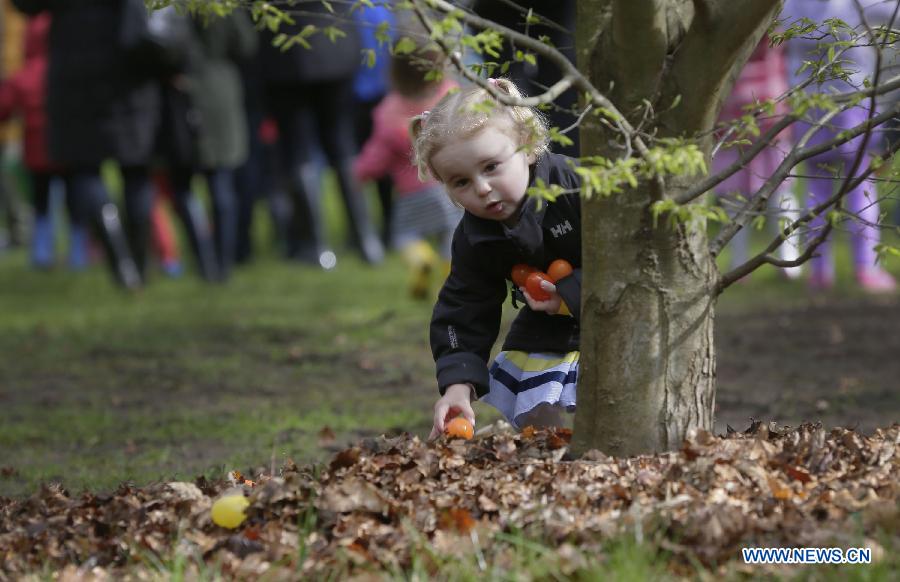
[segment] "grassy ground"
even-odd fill
[[[325,460],[339,447],[362,436],[407,431],[425,437],[430,427],[430,409],[436,395],[427,333],[431,302],[416,302],[405,295],[405,271],[398,258],[392,255],[381,268],[369,268],[347,252],[339,253],[339,266],[332,273],[279,261],[270,250],[254,264],[238,271],[227,286],[208,286],[189,275],[174,281],[157,276],[141,294],[128,296],[114,288],[99,265],[86,273],[38,272],[29,269],[24,250],[0,255],[0,405],[4,411],[0,442],[0,496],[27,496],[43,482],[59,481],[71,490],[108,491],[124,480],[142,484],[164,480],[190,480],[202,474],[218,478],[230,469],[272,471],[289,458],[300,462]],[[599,561],[583,555],[584,567],[573,573],[566,565],[570,559],[528,539],[509,539],[511,559],[502,571],[492,571],[487,579],[507,579],[508,572],[527,571],[549,578],[576,575],[589,580],[613,573],[620,580],[665,578],[666,553],[628,540],[613,540]],[[720,300],[720,315],[751,313],[774,306],[801,305],[810,300],[803,285],[782,281],[773,269],[764,268],[745,284],[736,285]],[[889,579],[893,561],[870,568],[823,567],[786,573],[804,580]],[[216,576],[216,566],[175,561],[159,564],[161,577]],[[840,282],[832,297],[861,298],[852,281],[844,244],[839,246]],[[486,579],[478,564],[446,559],[444,572],[455,572],[453,579]],[[476,403],[480,424],[497,418],[491,410]],[[337,241],[341,231],[339,223],[330,234]],[[887,263],[896,274],[898,263]]]
[[[403,430],[425,436],[430,426],[430,408],[436,395],[427,332],[431,302],[417,302],[405,296],[405,270],[395,255],[379,268],[367,267],[349,253],[341,253],[338,269],[328,272],[279,261],[271,251],[252,265],[238,271],[227,286],[207,286],[189,274],[176,281],[157,276],[144,292],[132,297],[115,290],[99,265],[86,273],[38,272],[29,269],[24,250],[0,256],[0,402],[5,414],[0,440],[0,495],[25,495],[43,481],[61,481],[70,488],[106,489],[128,479],[138,483],[279,464],[290,457],[298,462],[322,459],[335,448],[364,435]],[[735,285],[720,300],[720,313],[736,313],[765,306],[795,304],[810,300],[803,285],[781,281],[773,268],[763,268],[749,283]],[[859,296],[848,272],[842,268],[837,295]],[[480,423],[492,421],[497,416],[487,407],[478,409]],[[341,237],[340,220],[332,220],[331,237]],[[328,198],[326,206],[334,219],[335,200]],[[337,440],[319,436],[333,430]],[[841,254],[838,265],[849,263]]]

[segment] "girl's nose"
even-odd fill
[[[476,186],[478,194],[484,196],[491,192],[492,189],[490,185],[489,181],[483,178],[479,178],[476,183]]]

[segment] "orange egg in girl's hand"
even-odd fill
[[[511,272],[510,278],[517,287],[525,287],[527,276],[536,271],[536,268],[529,265],[520,263],[513,266]]]
[[[445,434],[451,438],[462,438],[467,440],[472,438],[474,435],[474,428],[471,422],[463,416],[457,416],[448,422],[445,427]]]
[[[573,273],[573,266],[564,259],[558,259],[553,261],[547,269],[547,273],[551,281],[555,283],[561,279]]]
[[[546,301],[550,299],[551,295],[541,287],[541,281],[548,281],[552,282],[548,275],[542,272],[534,272],[527,277],[525,286],[528,293],[534,301]]]

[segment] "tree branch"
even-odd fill
[[[682,95],[682,104],[676,118],[669,116],[670,131],[676,135],[713,125],[717,107],[710,107],[710,102],[717,102],[728,88],[723,80],[728,79],[730,70],[741,57],[746,58],[759,41],[768,23],[773,17],[782,0],[696,0],[693,5],[700,11],[700,18],[696,16],[690,28],[680,44],[674,52],[671,73],[674,81],[673,90]]]
[[[648,148],[633,126],[611,101],[596,89],[584,75],[559,51],[533,38],[473,14],[463,11],[444,0],[427,0],[428,4],[445,13],[455,13],[466,23],[480,29],[490,28],[499,32],[508,39],[546,58],[561,71],[563,78],[544,93],[536,97],[517,99],[502,92],[467,69],[458,55],[453,54],[452,50],[443,39],[436,39],[437,43],[450,58],[455,67],[469,80],[483,88],[496,100],[506,105],[534,106],[549,102],[568,88],[573,86],[588,97],[592,105],[608,112],[608,117],[628,142],[633,142],[635,148],[642,157],[647,158],[649,154]],[[412,0],[412,4],[418,18],[430,34],[433,30],[433,24],[421,5],[423,0]],[[660,200],[665,189],[662,178],[657,176],[654,181],[657,191],[653,195],[654,200]]]
[[[762,135],[737,161],[713,175],[709,176],[688,190],[682,193],[674,199],[679,204],[686,204],[698,198],[745,166],[749,162],[776,137],[779,132],[799,119],[799,115],[787,114],[775,125]],[[838,103],[847,103],[859,97],[873,97],[900,88],[900,74],[887,82],[865,90],[836,94],[832,99]]]
[[[763,208],[771,195],[787,176],[791,169],[802,161],[820,154],[849,141],[896,115],[900,110],[900,101],[890,109],[848,130],[843,131],[835,138],[815,146],[795,148],[781,163],[776,170],[759,191],[748,198],[748,202],[738,214],[733,221],[724,226],[709,246],[710,251],[713,256],[717,256],[723,248],[752,217],[752,208],[756,207]],[[821,122],[810,129],[800,143],[805,143],[817,131],[821,129],[822,120],[830,119],[839,112],[835,111],[823,116]]]
[[[540,20],[539,24],[563,33],[571,35],[574,32],[569,30],[560,24],[536,12],[532,12],[532,15],[539,18]],[[500,2],[518,11],[521,15],[526,16],[529,14],[530,10],[510,0],[497,0]]]
[[[846,193],[853,190],[865,181],[873,173],[879,169],[882,165],[871,162],[863,173],[851,180],[849,175],[844,181],[841,188],[830,198],[814,208],[809,210],[802,216],[784,228],[769,244],[762,252],[722,276],[717,285],[717,293],[721,293],[726,288],[766,263],[783,268],[799,266],[811,258],[815,250],[822,244],[833,229],[832,223],[828,223],[797,259],[791,260],[782,260],[774,258],[770,255],[800,228],[822,214],[830,207],[838,203]],[[900,140],[897,140],[886,153],[886,159],[895,154],[900,148]]]
[[[658,92],[664,63],[668,47],[666,12],[660,0],[613,0],[613,8],[611,25],[613,42],[620,50],[616,50],[616,62],[620,71],[628,76],[630,93],[642,96],[655,96]],[[641,38],[641,50],[633,50],[634,37]]]
[[[714,11],[710,1],[708,0],[692,0],[692,2],[695,12],[696,17],[698,17],[701,24],[706,28],[712,25],[714,21]]]

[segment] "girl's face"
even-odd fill
[[[473,135],[461,136],[452,139],[431,156],[431,165],[440,181],[445,184],[450,196],[472,214],[482,218],[513,223],[518,217],[518,210],[524,198],[529,179],[529,165],[533,160],[531,156],[520,150],[518,142],[493,124],[488,124]]]

